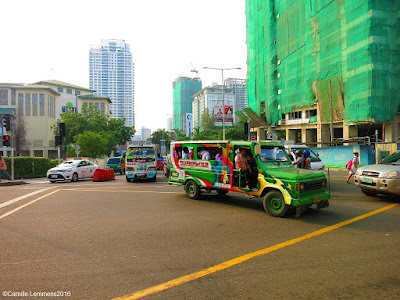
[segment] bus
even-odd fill
[[[314,205],[317,209],[329,207],[330,194],[327,190],[327,179],[324,173],[294,168],[283,144],[274,142],[261,142],[255,141],[251,142],[237,141],[179,141],[171,143],[171,164],[169,180],[169,184],[184,186],[187,196],[193,199],[197,199],[201,196],[201,192],[215,190],[219,195],[223,196],[230,192],[246,194],[250,196],[263,198],[263,206],[266,212],[275,217],[284,217],[290,208],[295,208],[296,216],[300,216],[303,211]],[[244,153],[252,167],[253,186],[248,186],[244,172],[235,165],[235,159],[239,152]]]
[[[152,181],[156,181],[157,170],[156,167],[156,150],[154,145],[150,143],[140,143],[136,144],[128,144],[125,160],[125,169],[126,179],[128,182],[141,180],[146,179]]]

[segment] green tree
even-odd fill
[[[170,148],[170,144],[171,140],[170,137],[170,133],[164,129],[158,129],[158,130],[153,132],[151,138],[151,142],[154,144],[162,146],[161,145],[161,140],[165,140],[165,145],[168,153],[168,149]]]
[[[215,121],[214,114],[212,114],[210,115],[208,108],[205,108],[205,109],[201,117],[201,129],[205,130],[208,129],[215,129]]]
[[[106,153],[103,154],[108,154],[115,149],[117,144],[123,144],[130,139],[135,132],[134,127],[125,127],[125,119],[111,119],[107,116],[101,114],[101,112],[92,107],[83,107],[81,113],[76,113],[72,111],[67,111],[61,115],[61,122],[66,123],[66,135],[63,140],[64,148],[68,150],[67,146],[76,143],[76,136],[84,133],[90,131],[98,134],[107,140]],[[53,128],[55,135],[57,132],[57,124]],[[73,150],[69,149],[68,155]]]
[[[92,157],[96,158],[105,155],[109,154],[107,144],[107,139],[100,134],[90,131],[86,131],[78,136],[77,143],[79,144],[80,148],[80,155],[84,157]]]

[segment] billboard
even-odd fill
[[[215,127],[222,127],[223,125],[223,121],[224,113],[223,115],[222,105],[216,105],[215,104],[214,109]],[[233,127],[233,105],[231,104],[225,104],[225,127]]]
[[[192,113],[186,113],[186,119],[185,117],[186,125],[186,136],[190,136],[190,134],[191,134],[193,130],[193,126]]]

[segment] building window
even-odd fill
[[[77,90],[75,90],[75,95],[81,95],[81,92]]]
[[[63,93],[64,89],[62,87],[58,87],[57,90],[59,93]]]
[[[306,117],[309,118],[315,116],[317,116],[317,109],[312,109],[314,110],[307,110],[306,113]]]
[[[16,92],[15,90],[11,90],[11,105],[15,106],[16,104]]]
[[[45,114],[45,94],[40,94],[39,99],[39,112],[40,116],[44,116]]]
[[[25,116],[30,116],[31,114],[31,94],[25,94]]]
[[[38,94],[32,94],[32,116],[37,116],[38,114]]]
[[[103,116],[105,115],[105,103],[101,103],[100,109],[102,117]]]
[[[99,110],[99,103],[97,102],[96,101],[95,106],[96,110]]]
[[[291,112],[290,115],[290,119],[301,119],[302,117],[302,113],[301,111],[297,111],[295,112]]]
[[[22,93],[18,93],[18,115],[22,116],[24,112],[23,105],[24,107],[24,94]]]
[[[66,89],[66,93],[68,94],[72,94],[72,89]]]
[[[0,105],[8,105],[8,90],[0,90]]]

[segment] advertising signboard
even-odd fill
[[[186,113],[186,119],[185,117],[186,123],[186,136],[190,136],[190,134],[191,134],[193,130],[193,126],[192,113]]]
[[[222,127],[223,125],[223,119],[224,113],[223,115],[222,105],[216,105],[215,104],[214,109],[215,127]],[[233,127],[233,105],[229,104],[225,104],[225,127]]]

